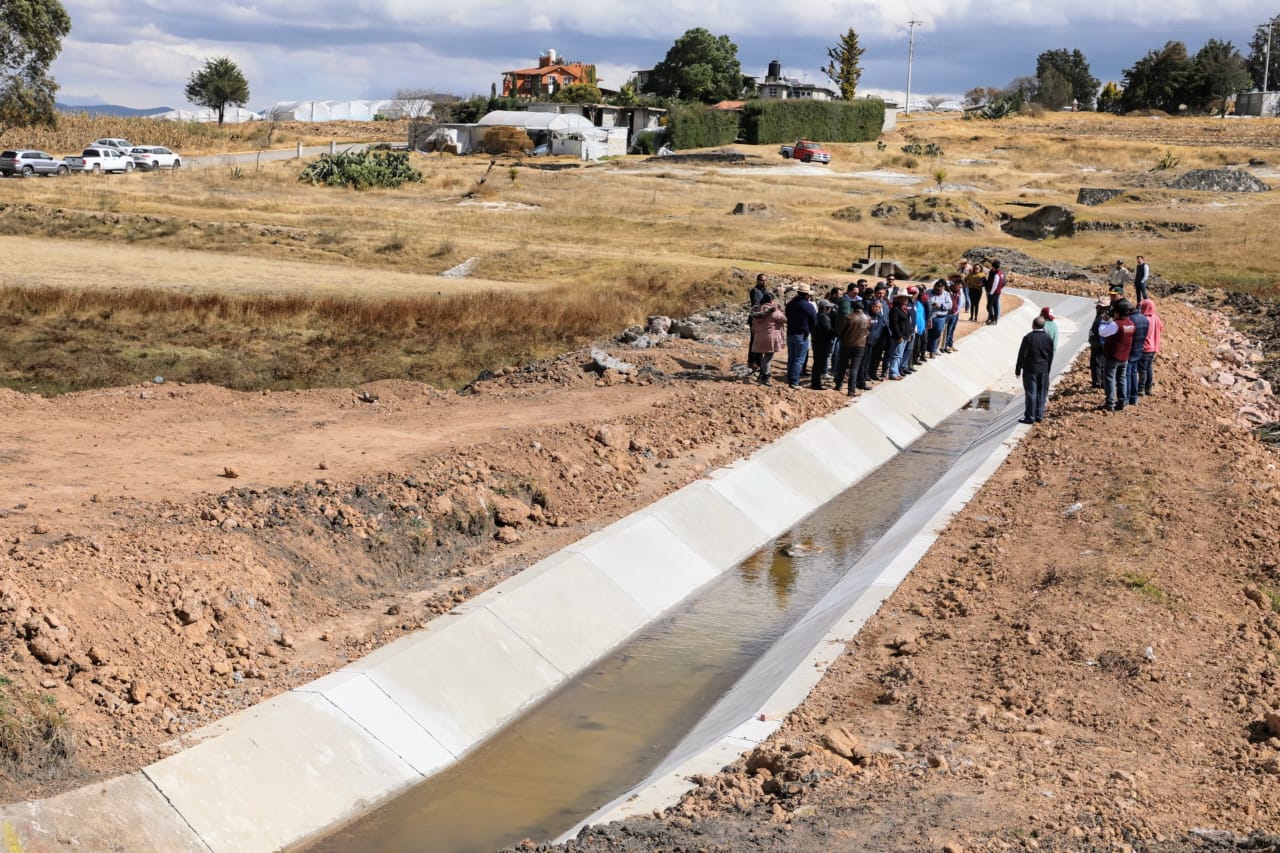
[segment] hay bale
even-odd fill
[[[483,149],[486,153],[495,155],[525,153],[532,148],[531,140],[526,132],[520,128],[508,126],[495,126],[485,132],[482,143]]]

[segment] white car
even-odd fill
[[[126,139],[120,138],[104,138],[93,141],[90,146],[99,147],[111,147],[127,153],[134,145]]]
[[[162,146],[135,146],[127,151],[138,169],[153,171],[162,168],[177,169],[181,167],[180,155]]]
[[[121,150],[108,146],[96,146],[83,149],[81,156],[72,156],[64,158],[65,162],[72,172],[91,172],[95,173],[115,171],[125,173],[133,171],[135,165],[133,160]]]

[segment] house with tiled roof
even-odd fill
[[[580,83],[598,85],[595,65],[565,61],[552,49],[540,55],[538,67],[503,72],[503,82],[502,93],[504,97],[529,98],[549,97],[569,85]]]

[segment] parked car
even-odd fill
[[[831,158],[830,153],[823,149],[817,143],[806,140],[799,140],[793,145],[783,145],[780,149],[781,155],[786,159],[794,158],[806,163],[813,162],[828,164]]]
[[[66,157],[65,161],[72,172],[131,172],[135,166],[134,162],[129,155],[118,149],[107,146],[85,148],[80,156]]]
[[[122,151],[127,152],[134,147],[132,143],[126,139],[120,138],[104,138],[93,141],[90,146],[99,147],[111,147]]]
[[[181,167],[180,155],[162,146],[135,146],[128,150],[129,155],[138,168],[152,171],[162,168],[176,169]]]
[[[55,175],[60,176],[68,174],[69,168],[65,162],[45,152],[33,150],[6,150],[0,153],[0,173],[7,176],[18,175],[29,177],[33,175]]]

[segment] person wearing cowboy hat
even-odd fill
[[[1102,389],[1104,385],[1104,342],[1099,332],[1100,326],[1108,320],[1112,304],[1112,300],[1107,296],[1101,296],[1096,303],[1096,314],[1091,326],[1089,334],[1091,386],[1096,389]]]
[[[1123,295],[1127,284],[1130,280],[1130,272],[1125,268],[1123,259],[1117,259],[1114,266],[1110,271],[1108,275],[1108,285],[1111,292],[1119,293]]]
[[[789,387],[798,388],[802,370],[809,352],[811,334],[817,323],[817,310],[811,299],[811,287],[806,283],[801,282],[794,286],[795,295],[786,305],[787,335],[787,380]]]

